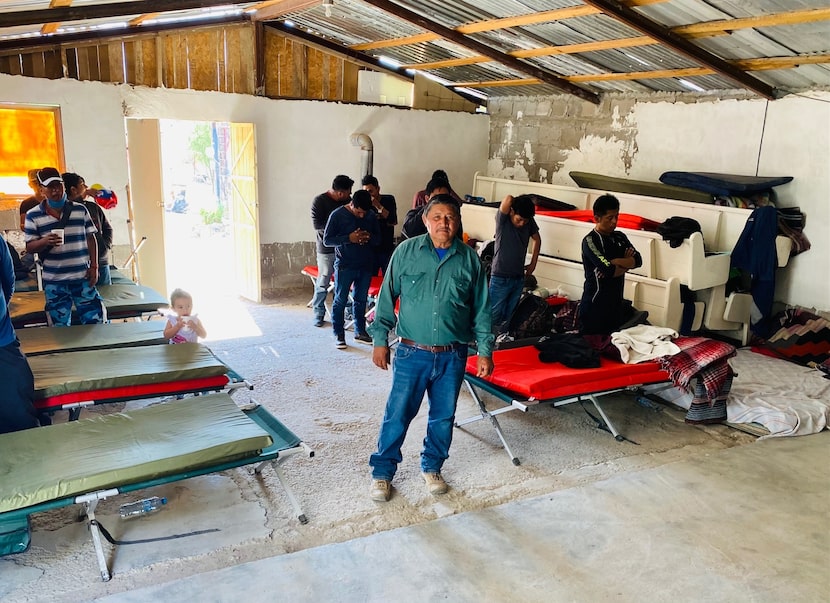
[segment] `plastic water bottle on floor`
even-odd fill
[[[158,510],[167,503],[167,499],[162,497],[156,496],[121,505],[119,512],[121,518],[128,518],[151,513]]]

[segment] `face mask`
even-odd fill
[[[63,195],[58,201],[47,200],[50,207],[57,210],[62,209],[64,205],[67,200],[67,196],[65,191]]]

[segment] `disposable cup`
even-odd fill
[[[61,246],[64,242],[64,235],[65,229],[61,228],[55,228],[57,229],[52,229],[52,233],[56,234],[60,237],[60,241],[56,244]]]

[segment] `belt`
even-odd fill
[[[415,342],[415,341],[401,337],[399,342],[417,349],[434,353],[449,352],[458,349],[462,344],[457,343],[446,345],[423,345]]]

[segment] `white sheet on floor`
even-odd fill
[[[734,423],[755,423],[764,426],[770,433],[767,437],[795,436],[816,433],[830,426],[830,380],[823,378],[821,372],[786,361],[754,353],[748,348],[741,348],[730,362],[736,373],[727,402],[727,421]],[[692,396],[678,391],[673,396],[669,393],[660,395],[677,405],[688,408]]]

